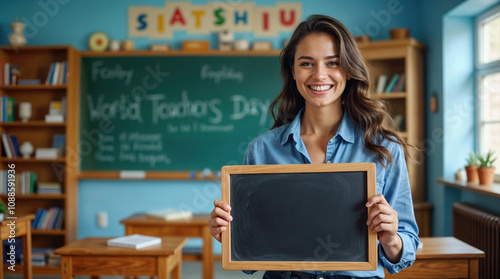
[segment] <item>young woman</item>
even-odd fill
[[[271,130],[261,135],[249,144],[244,159],[244,164],[300,164],[370,162],[376,163],[376,173],[377,195],[369,199],[365,206],[373,208],[366,223],[371,230],[377,233],[379,263],[376,271],[355,271],[299,272],[267,271],[263,278],[384,278],[384,267],[391,273],[395,273],[411,265],[415,259],[415,254],[419,243],[418,230],[414,216],[411,193],[405,161],[405,157],[411,147],[393,131],[387,128],[384,124],[390,118],[381,102],[370,98],[370,83],[367,68],[353,37],[343,24],[328,16],[314,15],[298,25],[289,42],[281,53],[281,66],[284,86],[281,92],[271,105],[270,109],[275,121]],[[218,241],[232,218],[230,214],[231,208],[224,202],[215,200],[210,222],[211,233]]]

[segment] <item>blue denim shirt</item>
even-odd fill
[[[377,271],[329,271],[325,272],[315,271],[309,273],[320,275],[345,275],[359,277],[384,277],[384,267],[392,274],[412,265],[415,259],[415,254],[419,244],[418,229],[414,215],[411,192],[403,149],[398,144],[385,140],[381,144],[388,149],[393,156],[393,162],[385,168],[378,160],[375,155],[364,148],[363,132],[357,128],[345,111],[341,123],[335,136],[330,139],[327,146],[325,163],[341,163],[372,162],[376,164],[376,188],[377,194],[382,193],[388,202],[398,214],[398,233],[402,240],[403,246],[402,256],[398,263],[391,263],[386,257],[379,242],[378,246],[379,256]],[[264,164],[310,164],[311,161],[303,141],[300,136],[301,119],[304,109],[302,109],[292,122],[271,130],[259,136],[250,143],[245,154],[243,164],[257,165]],[[244,271],[250,275],[253,271]]]

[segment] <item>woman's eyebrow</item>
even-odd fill
[[[306,60],[314,60],[313,57],[307,56],[300,56],[297,60],[305,59]],[[328,60],[331,59],[339,58],[339,55],[333,55],[331,56],[326,56],[324,59]]]

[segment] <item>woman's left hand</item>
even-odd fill
[[[382,193],[372,197],[367,202],[365,206],[372,209],[368,217],[367,224],[371,230],[377,233],[377,237],[383,247],[385,252],[389,259],[393,262],[398,262],[401,255],[402,247],[402,241],[397,233],[398,227],[398,220],[397,213],[386,200]]]

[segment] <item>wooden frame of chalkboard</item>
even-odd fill
[[[367,227],[366,221],[371,209],[365,206],[367,200],[376,194],[375,163],[343,163],[338,164],[251,165],[239,166],[223,166],[222,171],[222,200],[230,205],[233,218],[226,231],[222,233],[222,268],[230,270],[377,270],[377,235]]]

